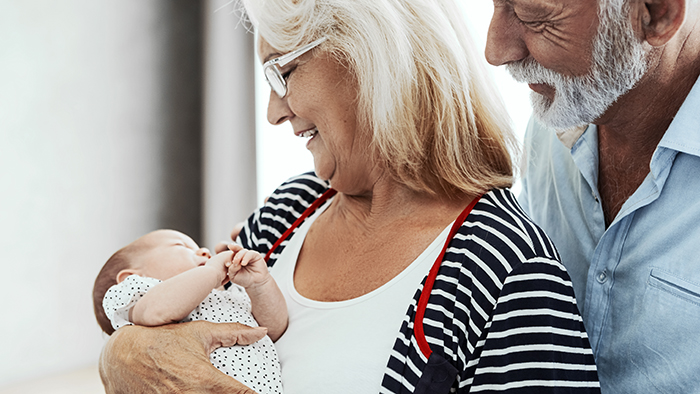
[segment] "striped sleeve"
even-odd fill
[[[315,176],[312,171],[289,179],[273,192],[264,205],[250,216],[244,225],[238,240],[244,247],[255,250],[265,255],[274,244],[304,211],[322,194],[329,188],[329,184]],[[272,266],[286,244],[286,240],[276,249],[268,261],[268,265]]]
[[[493,190],[481,198],[450,242],[432,288],[420,288],[409,308],[393,350],[382,385],[381,393],[434,393],[441,392],[474,393],[600,393],[594,359],[575,300],[571,282],[550,239],[523,213],[512,194],[506,190]],[[422,321],[415,321],[418,299],[424,290],[431,293]],[[440,369],[440,365],[454,367],[457,372],[449,390],[436,391],[440,379],[453,379],[448,367]],[[432,352],[425,355],[416,343],[426,341]],[[424,338],[417,338],[415,327],[421,324]]]
[[[599,387],[594,360],[577,306],[568,275],[563,267],[558,261],[545,258],[535,258],[516,266],[504,282],[491,319],[484,328],[486,332],[480,354],[477,360],[471,389],[471,393],[531,393],[534,388],[539,393],[565,392],[570,393],[587,393]]]

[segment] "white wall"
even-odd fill
[[[187,73],[199,75],[198,61],[189,68],[186,52],[171,43],[188,41],[188,34],[171,40],[177,29],[186,27],[182,18],[176,28],[169,23],[174,2],[167,0],[0,0],[0,268],[0,298],[2,302],[0,332],[0,387],[19,381],[95,364],[104,340],[93,317],[91,295],[93,279],[110,254],[139,235],[164,225],[198,226],[199,207],[194,197],[194,213],[184,212],[188,202],[176,203],[188,194],[187,174],[199,173],[199,151],[191,152],[189,127],[199,128],[197,83],[191,84]],[[195,102],[195,112],[183,110]],[[199,196],[198,186],[192,185],[194,196]],[[195,94],[182,94],[192,86]],[[199,141],[198,130],[194,130],[194,141]]]
[[[295,137],[288,122],[279,126],[273,126],[268,123],[265,116],[270,88],[264,80],[260,64],[256,61],[257,117],[258,143],[257,147],[258,181],[258,199],[260,203],[281,183],[288,178],[306,171],[313,170],[313,162],[311,154],[305,148],[305,139]],[[503,68],[497,68],[489,65],[488,69],[496,80],[496,84],[508,110],[513,122],[515,133],[521,141],[531,112],[529,101],[529,90],[526,85],[515,83]],[[484,52],[487,30],[493,10],[493,2],[486,0],[458,0],[470,25],[473,36],[480,53]],[[520,189],[517,182],[513,189],[516,194]]]
[[[256,187],[257,177],[256,170],[255,83],[252,77],[254,73],[254,37],[241,22],[239,14],[235,12],[235,5],[228,0],[204,0],[204,114],[203,225],[203,238],[205,245],[214,245],[218,242],[227,239],[234,224],[244,220],[257,208]]]

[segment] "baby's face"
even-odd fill
[[[136,242],[144,242],[145,250],[137,258],[136,264],[140,269],[141,275],[162,280],[166,280],[176,275],[198,266],[203,265],[211,256],[210,251],[205,248],[201,248],[188,236],[179,232],[171,230],[157,230],[142,237]]]

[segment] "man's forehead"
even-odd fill
[[[504,6],[512,8],[517,15],[530,19],[553,20],[559,20],[573,18],[579,18],[584,10],[597,10],[599,0],[495,0],[495,6]]]
[[[525,9],[541,9],[564,8],[570,6],[580,5],[583,3],[597,4],[599,0],[494,0],[494,5],[508,5]]]

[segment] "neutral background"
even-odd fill
[[[105,260],[120,247],[150,230],[166,227],[182,230],[206,247],[225,237],[230,226],[241,220],[285,178],[312,169],[311,155],[304,148],[305,140],[294,137],[289,126],[269,127],[264,117],[268,91],[253,54],[252,35],[247,33],[227,0],[0,0],[0,268],[0,298],[3,302],[0,330],[0,393],[101,393],[95,365],[105,338],[94,321],[91,299],[92,282]],[[515,85],[501,69],[491,69],[513,118],[516,131],[521,135],[530,114],[526,87]],[[462,1],[482,53],[492,4],[485,0]]]

